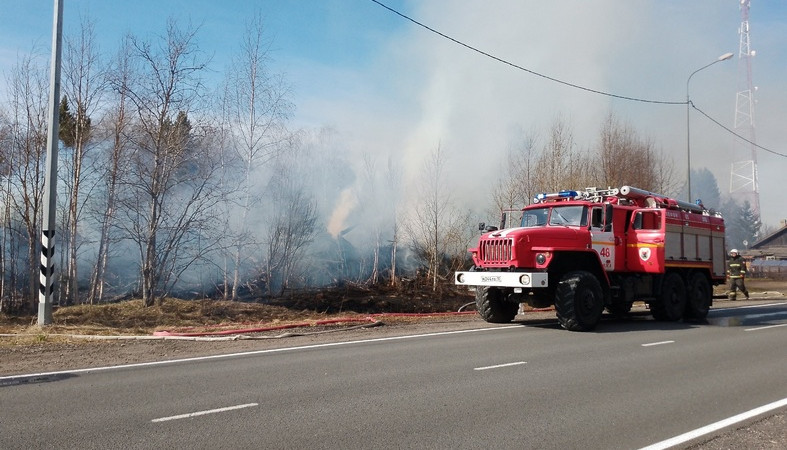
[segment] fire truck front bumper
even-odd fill
[[[544,288],[548,287],[548,274],[544,272],[496,272],[469,271],[465,272],[455,272],[455,284],[459,285],[474,286],[488,286],[501,287],[524,288]]]

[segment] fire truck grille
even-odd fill
[[[504,238],[506,239],[483,240],[480,244],[480,257],[483,262],[495,264],[495,263],[504,264],[508,263],[512,258],[513,238]]]

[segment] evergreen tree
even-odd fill
[[[76,134],[76,119],[70,110],[67,97],[63,96],[59,106],[59,137],[65,147],[72,148],[75,146]]]
[[[758,240],[760,235],[759,232],[762,225],[758,215],[752,210],[750,202],[746,200],[740,210],[739,221],[740,219],[740,228],[742,231],[743,240],[742,242],[743,246],[747,248],[752,245]]]
[[[751,205],[748,201],[744,201],[743,205],[739,206],[732,201],[728,201],[725,205],[725,220],[727,232],[727,244],[729,248],[739,248],[744,249],[749,247],[759,239],[760,235],[760,229],[762,225],[759,218],[752,209]]]

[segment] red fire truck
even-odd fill
[[[634,301],[646,301],[654,318],[663,321],[706,318],[712,302],[712,286],[725,282],[725,225],[721,215],[704,207],[629,186],[619,188],[572,190],[537,195],[533,203],[522,210],[516,227],[478,227],[485,231],[476,247],[470,249],[474,266],[470,270],[455,273],[455,284],[475,287],[477,310],[486,321],[496,323],[510,322],[517,315],[521,302],[538,309],[554,305],[559,323],[570,331],[587,331],[596,328],[605,308],[612,314],[621,315],[629,312]],[[504,222],[510,215],[503,213]]]

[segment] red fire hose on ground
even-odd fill
[[[164,330],[154,332],[153,336],[173,336],[186,337],[209,336],[220,336],[256,333],[298,328],[307,328],[319,326],[358,323],[362,324],[351,328],[364,328],[384,325],[379,319],[386,317],[436,317],[470,315],[478,314],[474,311],[461,311],[457,312],[433,313],[384,313],[374,314],[363,317],[348,317],[288,324],[235,328],[212,331],[196,331],[200,329],[233,326],[232,324],[218,325],[202,327],[192,327],[182,328],[176,331]]]

